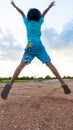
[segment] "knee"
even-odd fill
[[[21,62],[17,68],[23,69],[28,63],[25,62]]]
[[[44,63],[48,66],[52,66],[50,65],[53,63],[49,62]]]

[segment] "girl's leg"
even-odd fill
[[[17,68],[16,69],[10,82],[11,84],[12,85],[22,70],[27,64],[28,63],[21,62]]]
[[[68,86],[69,85],[65,84],[64,80],[62,79],[59,73],[55,67],[51,62],[47,62],[46,64],[54,74],[59,81],[60,81],[61,85],[61,86],[64,90],[64,93],[67,94],[71,93],[71,91]]]
[[[47,62],[46,64],[50,69],[56,77],[60,82],[61,84],[64,83],[64,82],[59,73],[55,67],[51,62]]]
[[[21,62],[17,68],[16,69],[10,82],[11,83],[6,84],[4,88],[1,93],[1,97],[4,99],[7,99],[8,95],[9,92],[12,86],[12,85],[20,73],[21,71],[25,66],[26,65],[28,64],[26,63]]]

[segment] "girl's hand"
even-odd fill
[[[50,5],[49,4],[50,9],[52,6],[55,6],[55,1],[52,1]]]
[[[11,0],[11,3],[14,7],[15,5],[15,4],[13,0]]]

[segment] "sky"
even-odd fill
[[[47,51],[51,58],[52,62],[58,70],[61,76],[73,76],[73,10],[73,0],[56,0],[55,6],[51,8],[49,12],[46,15],[44,20],[44,24],[42,26],[42,36],[41,38],[44,45]],[[0,0],[0,77],[12,77],[13,74],[16,68],[19,64],[21,60],[22,56],[24,52],[24,48],[26,47],[27,41],[25,25],[24,25],[22,17],[13,7],[10,3],[10,0]],[[32,77],[30,76],[39,77],[44,77],[47,75],[54,77],[54,76],[51,71],[47,68],[45,64],[42,64],[39,60],[35,58],[30,65],[29,65],[24,68],[19,76],[27,76]],[[42,12],[47,8],[51,1],[52,0],[36,0],[38,1],[30,0],[26,0],[28,1],[22,0],[14,0],[15,4],[20,8],[21,8],[26,15],[29,9],[34,7],[39,9]]]

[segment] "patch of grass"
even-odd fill
[[[2,79],[1,78],[0,83],[6,83],[10,82],[10,79]],[[15,82],[26,82],[30,80],[23,80],[17,79],[19,80],[15,80]]]

